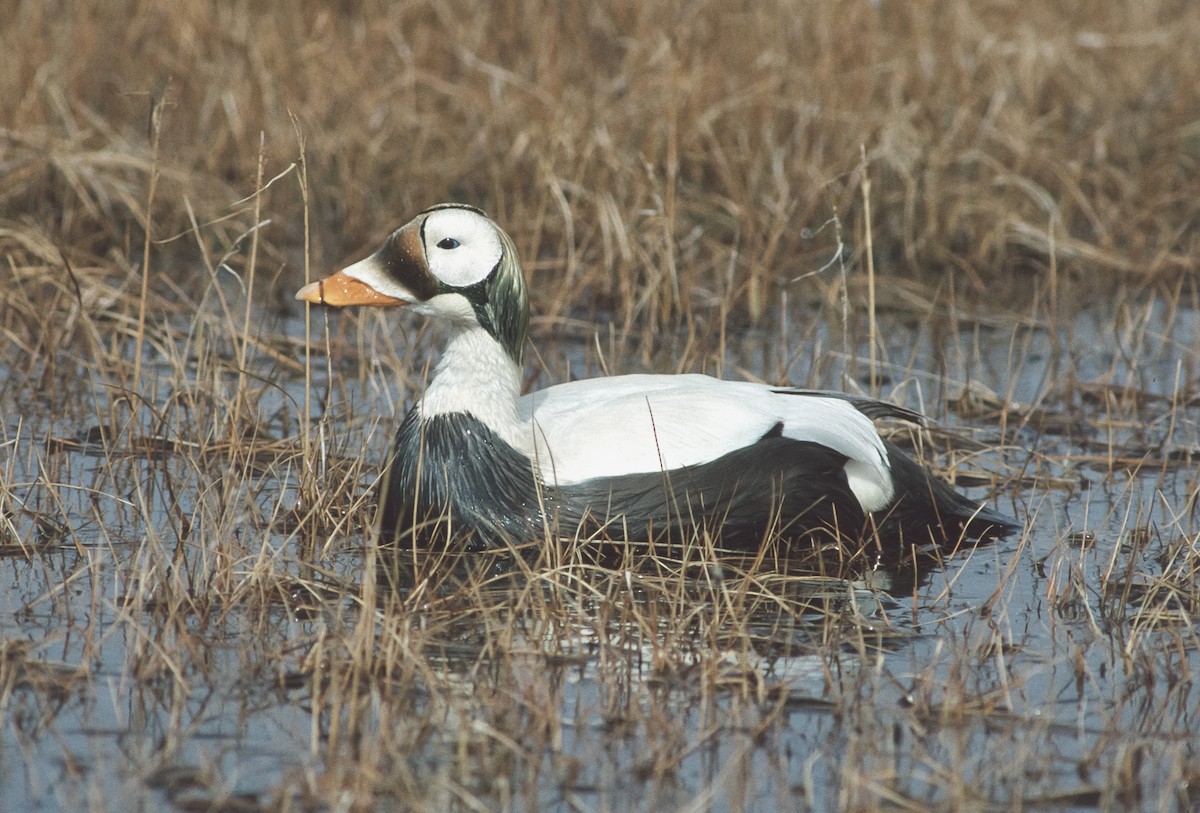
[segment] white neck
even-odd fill
[[[517,400],[520,394],[520,369],[497,340],[477,325],[456,326],[418,407],[423,418],[452,413],[470,413],[520,452],[523,448],[516,411]]]

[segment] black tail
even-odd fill
[[[896,493],[894,504],[876,514],[881,538],[890,542],[894,540],[905,545],[953,545],[965,539],[978,540],[1003,536],[1020,527],[1017,521],[964,496],[916,462],[911,456],[890,442],[886,442]]]

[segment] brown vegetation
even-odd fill
[[[10,1],[0,30],[0,650],[0,769],[12,799],[49,809],[320,810],[1188,809],[1198,802],[1198,652],[1200,361],[1197,216],[1200,202],[1200,8],[1193,3],[845,2],[712,3],[450,2],[302,4]],[[304,278],[360,253],[417,210],[444,199],[482,205],[515,237],[533,285],[535,380],[651,367],[874,390],[947,420],[908,439],[962,487],[986,485],[1031,527],[1006,545],[956,552],[944,568],[869,568],[861,555],[820,564],[721,556],[702,538],[678,560],[629,552],[605,562],[577,539],[498,558],[376,551],[363,531],[392,416],[419,388],[437,336],[377,313],[300,322],[292,294]]]
[[[557,314],[587,289],[608,309],[650,327],[669,325],[719,296],[725,308],[759,314],[782,283],[825,264],[834,241],[810,234],[837,213],[856,257],[862,252],[860,180],[872,176],[874,258],[881,274],[923,277],[955,271],[974,296],[1005,299],[1053,270],[1148,280],[1195,269],[1200,198],[1200,8],[1180,0],[1095,7],[1085,4],[829,2],[752,4],[745,8],[699,3],[387,3],[366,1],[329,7],[314,4],[277,8],[250,3],[17,3],[0,41],[7,62],[0,85],[4,161],[0,197],[4,252],[18,264],[107,263],[136,266],[147,225],[150,177],[158,174],[152,238],[181,263],[157,271],[185,279],[197,264],[191,218],[203,225],[203,242],[227,249],[254,224],[250,202],[261,154],[270,179],[304,156],[308,166],[314,258],[322,267],[344,259],[433,201],[460,200],[482,206],[513,231],[525,256],[536,257],[540,312]],[[274,263],[300,264],[304,218],[294,177],[275,185],[268,197],[263,245]]]

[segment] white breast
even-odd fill
[[[530,448],[545,482],[566,485],[597,478],[658,471],[702,464],[754,443],[780,423],[784,437],[826,445],[849,458],[846,468],[851,488],[866,511],[880,510],[892,500],[893,488],[885,448],[872,422],[845,400],[808,394],[784,394],[767,385],[724,381],[701,375],[633,375],[584,380],[555,386],[527,395],[518,402],[518,420],[530,425],[535,436]]]

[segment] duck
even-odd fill
[[[396,230],[369,256],[300,289],[295,298],[317,305],[404,308],[448,326],[446,345],[419,399],[401,421],[380,479],[375,532],[380,543],[457,545],[471,551],[557,538],[650,543],[710,537],[729,550],[754,550],[774,538],[790,545],[816,540],[852,547],[868,544],[928,546],[1005,534],[1017,526],[1011,518],[964,496],[881,435],[874,421],[883,418],[922,422],[919,413],[883,401],[843,393],[716,378],[699,374],[634,374],[575,380],[522,394],[522,373],[530,311],[526,280],[512,238],[480,209],[465,204],[447,203],[430,207]]]

